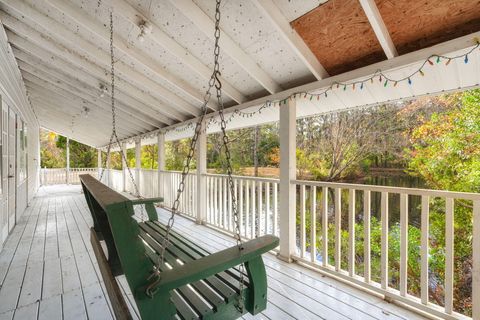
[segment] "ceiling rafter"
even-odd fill
[[[374,0],[359,0],[363,10],[365,13],[379,42],[384,52],[388,59],[391,59],[399,55],[394,44],[391,38],[387,28],[376,5]]]
[[[42,57],[48,55],[50,59],[54,60],[58,57],[91,75],[101,80],[105,83],[109,83],[110,79],[108,71],[74,53],[70,50],[45,36],[15,18],[0,10],[0,18],[6,27],[12,31],[7,31],[10,43],[35,56]],[[122,91],[151,109],[150,114],[154,117],[160,113],[173,120],[182,121],[188,118],[173,107],[162,103],[155,98],[147,94],[137,87],[117,77],[116,82],[117,90]]]
[[[35,102],[35,108],[40,110],[39,114],[43,115],[48,112],[56,113],[59,117],[54,120],[62,120],[62,123],[71,130],[79,129],[89,125],[93,123],[97,127],[94,132],[90,127],[90,133],[92,138],[98,137],[104,140],[108,140],[110,136],[111,132],[110,128],[101,125],[101,120],[95,119],[88,119],[88,121],[82,121],[85,119],[78,120],[80,119],[74,119],[73,126],[72,128],[72,119],[74,115],[63,109],[59,104],[37,97],[31,97]],[[122,133],[119,132],[119,135],[127,137],[133,133],[125,131]]]
[[[395,57],[395,58],[376,63],[357,69],[327,78],[293,88],[288,89],[278,93],[255,99],[234,107],[226,108],[225,113],[240,111],[255,106],[259,106],[269,101],[282,101],[295,93],[304,92],[313,92],[330,86],[336,83],[348,82],[357,79],[370,76],[379,70],[386,72],[400,68],[421,61],[427,57],[434,54],[446,54],[472,47],[475,43],[475,39],[480,38],[480,32],[476,32],[451,40],[426,48]],[[196,121],[198,119],[190,119],[190,120],[161,129],[163,130],[170,130]],[[206,115],[207,119],[219,116],[217,112]]]
[[[40,87],[44,91],[50,95],[55,95],[57,98],[62,97],[64,98],[67,105],[64,106],[65,109],[74,108],[76,109],[75,105],[69,106],[67,101],[78,103],[79,111],[80,113],[82,110],[80,106],[86,105],[89,108],[91,112],[95,113],[102,117],[102,122],[104,125],[111,122],[105,118],[109,119],[110,115],[107,111],[96,108],[95,109],[96,105],[91,103],[91,102],[80,97],[72,94],[72,92],[56,86],[50,82],[40,78],[35,75],[23,70],[22,74],[25,82],[29,84],[33,84],[37,87]],[[124,129],[132,131],[140,131],[147,130],[143,126],[143,130],[141,126],[136,126],[134,122],[130,121],[127,119],[118,119],[118,122],[124,126]],[[42,93],[42,90],[37,93]]]
[[[49,63],[36,57],[34,57],[14,47],[13,48],[17,61],[30,65],[39,71],[52,76],[61,81],[82,90],[82,92],[87,93],[94,96],[97,95],[97,98],[102,98],[99,95],[100,91],[98,87],[93,85],[97,82],[87,82],[70,76],[63,73],[63,70],[58,68],[59,67],[58,63],[55,65]],[[156,127],[161,127],[162,121],[157,120],[144,114],[140,108],[134,108],[139,112],[132,112],[131,106],[116,98],[118,110],[125,116],[134,118],[146,124]],[[109,92],[106,92],[104,96],[110,100]]]
[[[234,60],[254,79],[266,89],[269,93],[276,93],[282,90],[281,86],[264,71],[260,67],[229,35],[222,31],[222,35],[220,39],[220,45],[223,52]],[[169,0],[171,4],[175,7],[193,23],[204,34],[212,40],[214,36],[213,31],[215,27],[214,22],[192,0]]]
[[[181,62],[204,79],[209,80],[212,73],[211,69],[193,55],[185,48],[169,36],[157,25],[153,21],[149,21],[152,27],[152,32],[147,36],[152,40],[175,56]],[[132,23],[138,32],[140,32],[140,28],[137,24],[139,14],[143,19],[147,20],[142,13],[141,13],[124,0],[110,0],[109,2],[111,7],[115,8],[115,12],[119,14]],[[224,78],[220,77],[222,84],[222,91],[228,96],[238,103],[243,103],[248,99]]]
[[[78,131],[75,131],[72,133],[71,129],[62,122],[53,120],[58,114],[51,114],[46,110],[42,116],[38,116],[41,123],[41,127],[45,128],[51,131],[53,131],[61,135],[68,137],[72,139],[91,146],[98,147],[108,142],[103,139],[99,139],[98,135],[97,137],[92,137],[90,132],[85,128],[78,128]]]
[[[110,136],[111,132],[110,128],[102,126],[102,122],[98,120],[86,119],[81,119],[61,110],[59,105],[52,102],[39,97],[32,97],[33,102],[34,101],[36,109],[42,111],[38,113],[44,114],[47,112],[54,112],[58,115],[56,120],[62,120],[62,122],[72,130],[78,130],[87,126],[94,124],[97,128],[93,131],[90,126],[89,132],[92,134],[92,137],[103,137],[103,140],[108,140]],[[125,133],[125,131],[121,132],[119,130],[118,135],[122,137],[128,137],[135,134],[134,132]]]
[[[62,24],[38,11],[29,5],[20,1],[12,0],[2,0],[2,8],[10,14],[20,21],[33,28],[39,26],[46,31],[48,36],[62,43],[62,45],[69,48],[75,52],[80,52],[91,61],[101,66],[109,72],[110,68],[110,54],[86,40],[82,38],[72,31],[68,29]],[[163,101],[167,101],[181,110],[191,116],[200,114],[200,109],[190,104],[172,92],[146,76],[119,61],[116,64],[117,76],[140,87],[144,87],[148,90],[148,94],[152,95]]]
[[[88,108],[89,112],[101,118],[103,125],[111,123],[111,115],[108,110],[97,108],[99,107],[90,101],[82,98],[76,95],[72,95],[72,92],[63,88],[55,86],[55,85],[48,81],[38,77],[34,74],[25,69],[24,65],[22,70],[25,82],[41,87],[43,91],[37,91],[36,93],[44,96],[46,99],[51,100],[52,95],[61,100],[65,103],[64,109],[73,109],[77,112],[82,112],[82,108],[84,107]],[[149,128],[154,130],[155,126],[142,126],[132,119],[120,114],[117,114],[117,122],[123,125],[125,129],[132,131],[147,131]],[[72,105],[68,105],[69,101]],[[28,92],[29,96],[30,92]]]
[[[267,18],[288,44],[292,50],[308,69],[310,70],[317,80],[326,78],[330,75],[321,64],[313,53],[305,43],[298,33],[291,27],[289,22],[272,0],[251,0],[261,12]]]
[[[119,34],[115,32],[114,37],[114,47],[121,52],[149,70],[155,75],[161,78],[180,91],[184,94],[197,101],[199,105],[203,102],[203,97],[201,93],[183,80],[167,71],[157,62],[153,59],[128,45],[127,41]],[[72,19],[80,26],[92,32],[97,38],[109,43],[110,39],[110,31],[97,21],[93,18],[86,14],[79,8],[72,5],[67,1],[61,0],[43,0],[47,3]],[[218,110],[218,105],[212,101],[207,106],[213,110]]]

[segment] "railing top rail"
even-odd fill
[[[296,180],[292,180],[291,183],[299,185],[316,186],[322,187],[339,188],[347,189],[364,190],[375,192],[383,192],[414,195],[436,197],[441,197],[457,199],[462,199],[476,201],[480,200],[480,193],[457,192],[453,191],[410,188],[401,187],[379,186],[360,184],[326,182],[316,181]]]
[[[158,171],[162,173],[167,173],[178,174],[182,174],[182,172],[181,171],[169,170],[158,170]],[[191,174],[195,173],[195,170],[191,170],[189,174]],[[150,170],[151,169],[147,169],[146,170]],[[156,172],[157,170],[154,169]],[[143,169],[141,170],[145,170],[145,169]]]
[[[234,179],[251,180],[264,182],[268,182],[279,183],[279,179],[275,178],[256,177],[250,176],[246,176],[234,175],[232,176]],[[206,173],[208,174],[204,174],[204,176],[217,177],[228,177],[228,175],[224,174],[218,174]]]

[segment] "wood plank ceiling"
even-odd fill
[[[80,0],[0,0],[0,17],[22,74],[33,107],[42,125],[90,145],[103,146],[108,142],[110,127],[110,105],[109,9],[113,7],[116,64],[116,101],[118,112],[118,133],[122,139],[170,126],[198,116],[212,65],[214,0]],[[291,1],[287,0],[224,0],[222,6],[221,63],[225,105],[233,106],[304,84],[309,83],[480,30],[480,0],[426,0],[421,2],[378,0]],[[144,37],[139,37],[145,20],[150,27]],[[211,113],[219,108],[213,100],[208,106]]]

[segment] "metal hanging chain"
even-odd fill
[[[182,177],[177,190],[176,198],[171,208],[171,215],[167,223],[165,236],[162,242],[161,250],[154,271],[149,279],[155,277],[155,281],[147,287],[146,292],[147,296],[153,296],[160,281],[160,267],[164,262],[165,251],[169,243],[170,232],[174,224],[175,215],[177,214],[180,203],[180,198],[185,188],[185,180],[190,171],[190,164],[193,158],[198,138],[203,128],[205,116],[207,111],[207,105],[211,97],[211,90],[215,86],[219,108],[219,113],[221,120],[221,128],[226,155],[226,159],[228,180],[231,196],[233,214],[235,225],[235,236],[237,245],[239,250],[243,250],[240,228],[239,216],[236,199],[234,183],[232,175],[233,171],[231,163],[231,154],[228,146],[229,140],[226,131],[226,122],[224,116],[224,108],[222,96],[222,85],[220,79],[221,74],[219,60],[220,49],[219,42],[221,32],[220,27],[220,22],[221,14],[220,12],[221,0],[216,0],[215,23],[215,31],[214,35],[215,39],[214,54],[214,67],[204,98],[201,115],[196,123],[187,158],[182,171]],[[239,268],[240,270],[238,303],[237,307],[243,314],[244,304],[243,298],[244,280],[244,266],[242,263]]]
[[[99,179],[101,181],[103,177],[106,167],[107,163],[107,159],[110,157],[112,145],[116,144],[120,150],[120,154],[129,174],[132,184],[134,188],[134,193],[137,198],[140,198],[140,192],[128,163],[126,155],[122,150],[120,141],[117,134],[116,127],[116,117],[115,94],[115,61],[113,41],[114,32],[113,23],[113,13],[114,12],[110,11],[110,46],[111,68],[110,72],[111,76],[111,102],[112,124],[112,131],[108,145],[107,149],[107,153],[104,161],[102,165],[102,170]],[[141,220],[144,221],[144,211],[142,205],[141,210]]]

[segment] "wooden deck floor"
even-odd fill
[[[0,320],[9,319],[113,319],[112,313],[89,240],[89,228],[91,221],[79,186],[52,186],[41,188],[31,205],[19,220],[0,254]],[[284,263],[271,254],[264,257],[267,268],[269,284],[268,308],[259,317],[245,316],[245,319],[422,319],[421,317],[404,309],[295,264]],[[186,218],[177,218],[175,227],[179,233],[186,233],[209,251],[217,251],[233,244],[233,239],[204,226],[199,226]],[[126,279],[119,279],[126,294],[131,297],[124,285]],[[166,219],[166,212],[160,212],[160,219]]]

